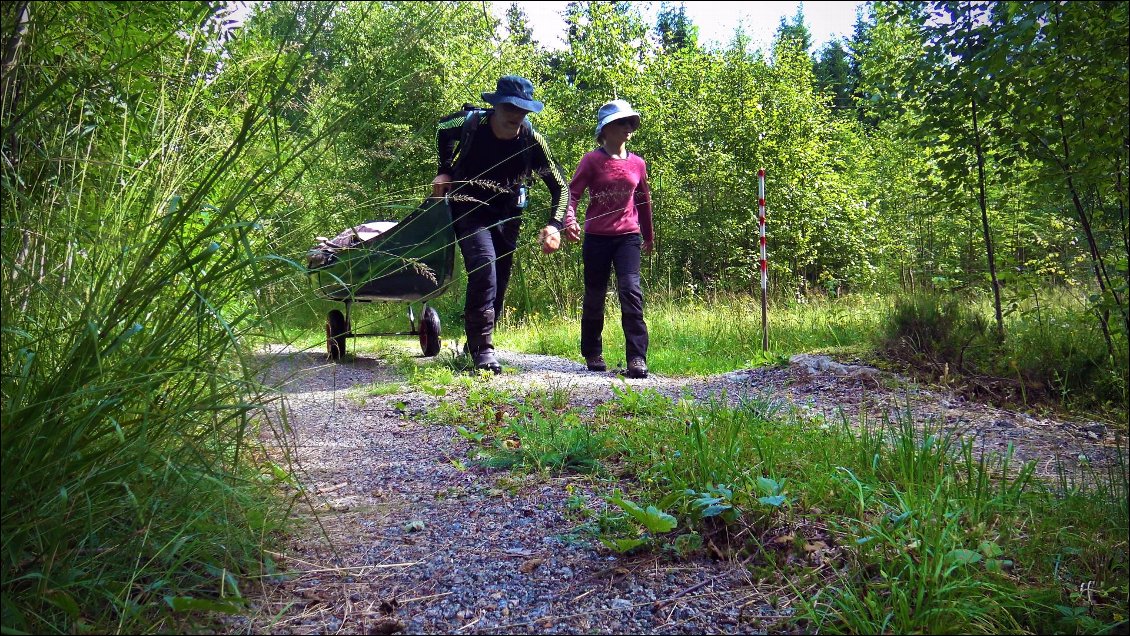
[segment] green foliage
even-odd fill
[[[897,357],[925,366],[934,374],[945,379],[951,373],[963,372],[997,377],[1008,386],[1015,386],[1013,401],[1028,403],[1052,402],[1100,411],[1116,412],[1126,407],[1127,362],[1120,356],[1110,357],[1101,330],[1093,323],[1088,311],[1067,300],[1069,296],[1049,290],[1030,290],[1036,301],[1025,299],[1011,303],[1006,315],[1007,340],[1001,342],[988,333],[988,310],[976,298],[964,299],[959,295],[918,294],[896,298],[877,341],[880,348]],[[1116,336],[1113,340],[1116,350],[1125,351],[1125,340]]]
[[[605,499],[626,512],[626,518],[632,521],[617,532],[603,527],[599,540],[604,546],[618,553],[628,553],[644,547],[657,545],[658,535],[673,531],[679,523],[675,517],[662,511],[653,505],[648,505],[646,509],[631,501],[623,498],[617,489]],[[675,540],[678,546],[675,550],[690,551],[695,549],[693,539],[686,539],[687,535],[681,535]]]
[[[373,397],[392,395],[403,391],[404,387],[401,383],[397,382],[376,383],[363,390],[363,395]]]
[[[573,414],[558,415],[529,412],[508,420],[505,426],[496,431],[498,442],[487,451],[486,465],[496,467],[524,466],[538,470],[545,469],[557,471],[570,470],[581,472],[592,472],[600,470],[599,459],[608,453],[606,436],[589,428]]]
[[[791,581],[834,571],[833,580],[813,594],[796,592],[799,617],[822,632],[879,633],[1036,631],[1049,623],[1098,630],[1117,624],[1126,613],[1125,591],[1126,554],[1118,549],[1130,520],[1126,458],[1103,473],[1085,467],[1054,485],[1035,478],[1033,463],[1017,466],[1011,454],[979,453],[972,439],[962,439],[902,416],[877,421],[861,414],[858,422],[827,423],[799,418],[769,400],[750,400],[736,407],[682,400],[663,409],[640,408],[640,397],[622,390],[608,406],[571,423],[600,431],[606,446],[618,450],[602,460],[637,479],[618,482],[604,498],[610,507],[591,512],[570,487],[569,509],[585,511],[571,537],[590,536],[613,552],[662,551],[683,559],[728,536],[752,536],[748,559],[772,559],[776,551],[803,550],[822,544],[836,550],[819,565],[796,558],[766,565]],[[527,426],[493,428],[475,442],[497,448],[492,431],[520,431],[514,442],[537,447],[543,434]],[[802,539],[798,529],[812,530],[812,518],[821,519],[818,537]],[[1101,592],[1084,598],[1076,589],[1080,583]],[[788,545],[775,540],[796,530],[798,537]],[[618,490],[631,483],[630,495]]]
[[[483,465],[499,468],[521,467],[532,470],[599,472],[602,468],[600,460],[612,452],[605,434],[586,425],[574,411],[562,409],[568,395],[561,390],[533,391],[519,399],[512,398],[486,383],[469,389],[465,408],[457,408],[445,402],[428,413],[433,421],[454,425],[456,433],[475,444],[475,454],[481,456]]]
[[[436,396],[443,396],[447,394],[448,388],[455,383],[456,378],[452,369],[446,366],[430,366],[428,367],[414,368],[409,378],[410,384],[426,393]]]
[[[693,490],[688,490],[685,494],[696,498],[691,501],[691,507],[700,518],[719,517],[725,521],[732,522],[737,520],[741,512],[732,502],[734,492],[731,488],[721,485],[715,486],[711,485],[703,492],[697,493]]]
[[[289,513],[289,501],[279,501],[276,486],[287,482],[288,472],[264,461],[257,435],[283,434],[265,407],[275,398],[260,382],[259,360],[249,346],[268,326],[271,288],[302,268],[272,254],[282,213],[273,203],[286,193],[300,157],[328,133],[320,128],[299,139],[271,137],[311,40],[299,40],[290,55],[265,42],[266,58],[251,59],[220,25],[224,13],[209,4],[19,3],[3,6],[6,44],[22,7],[36,26],[21,35],[19,54],[4,71],[3,124],[2,354],[3,538],[3,628],[19,632],[175,631],[202,611],[232,612],[244,607],[239,581],[267,569],[260,552]]]
[[[635,390],[625,382],[621,385],[612,386],[612,390],[615,400],[604,404],[604,409],[611,412],[630,416],[653,415],[659,415],[669,412],[672,406],[671,400],[652,388],[646,388],[641,391]]]
[[[614,492],[607,500],[625,510],[632,518],[649,532],[655,534],[660,534],[673,530],[677,525],[676,518],[659,510],[651,504],[645,509],[630,501],[623,499],[619,492]]]
[[[874,4],[874,20],[857,52],[871,112],[885,118],[894,135],[917,140],[921,159],[905,164],[920,176],[917,201],[906,200],[910,244],[918,244],[916,267],[932,279],[956,280],[962,285],[1004,284],[1033,273],[1086,286],[1093,320],[1101,329],[1108,356],[1122,356],[1119,334],[1130,330],[1125,298],[1125,194],[1120,184],[1127,180],[1127,148],[1114,148],[1128,131],[1126,45],[1128,25],[1126,7],[1096,2],[1067,9],[1054,3],[979,5],[945,2]],[[997,280],[986,269],[995,251]],[[1103,131],[1089,126],[1095,120],[1108,122]],[[974,247],[979,234],[984,247]]]
[[[831,105],[835,113],[848,113],[854,117],[854,103],[853,94],[858,78],[852,76],[853,71],[848,52],[838,40],[832,40],[820,52],[819,57],[814,67],[818,90],[831,98]]]
[[[499,21],[473,3],[268,3],[237,26],[220,3],[14,3],[1,5],[5,66],[0,82],[2,263],[3,627],[15,631],[178,631],[185,612],[238,609],[240,576],[259,572],[259,549],[281,518],[268,490],[295,481],[285,468],[261,462],[255,441],[270,394],[261,389],[254,344],[295,334],[293,322],[319,324],[325,312],[298,274],[313,239],[372,218],[396,220],[424,197],[434,172],[435,121],[514,72],[532,78],[547,108],[533,118],[566,176],[589,149],[597,107],[614,96],[629,99],[644,116],[630,148],[648,160],[659,252],[642,265],[653,337],[649,363],[658,373],[695,375],[779,362],[789,353],[861,346],[881,322],[876,299],[859,291],[943,291],[950,300],[905,300],[894,310],[887,342],[944,364],[1011,378],[1075,404],[1124,412],[1127,403],[1129,107],[1127,3],[869,3],[851,40],[812,57],[803,12],[783,23],[769,50],[754,50],[741,28],[723,48],[705,48],[682,10],[665,5],[653,30],[630,3],[572,3],[566,50],[549,52],[533,41],[521,11],[508,11],[506,39]],[[565,389],[541,395],[525,410],[465,373],[467,360],[451,350],[434,367],[392,359],[416,387],[439,395],[469,384],[468,404],[439,406],[431,417],[458,425],[499,462],[537,469],[597,469],[617,449],[656,495],[651,501],[697,523],[725,515],[763,530],[816,501],[846,518],[844,538],[877,526],[873,515],[914,513],[858,548],[858,572],[842,584],[822,630],[1096,630],[1113,623],[1115,611],[1037,583],[1027,589],[985,566],[1010,560],[1035,581],[1055,574],[1117,592],[1124,561],[1101,565],[1108,535],[1125,535],[1125,509],[1107,506],[1120,481],[1102,496],[1086,490],[1058,499],[1022,481],[993,490],[964,445],[897,432],[849,438],[825,429],[801,430],[766,403],[699,409],[627,387],[594,415],[601,429],[562,408]],[[579,248],[542,256],[534,238],[550,208],[544,188],[533,188],[501,336],[543,353],[575,355],[582,272]],[[772,351],[761,352],[757,278],[756,169],[766,167]],[[988,247],[994,251],[1005,341],[984,338],[987,312],[969,291],[990,287]],[[437,302],[452,342],[463,300],[461,279]],[[703,537],[692,530],[669,545],[679,555],[700,549]],[[625,511],[621,549],[640,539]],[[1040,599],[1026,615],[1013,602],[1030,591]],[[963,616],[957,609],[978,596],[996,599]],[[608,337],[610,362],[623,357],[619,338]],[[1032,539],[1004,531],[1008,524],[1032,526]],[[948,452],[967,455],[964,466],[949,464]]]
[[[698,27],[694,25],[686,15],[685,5],[681,2],[677,7],[672,4],[664,2],[658,14],[655,30],[663,51],[669,54],[679,50],[696,49],[698,42]]]

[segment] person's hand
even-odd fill
[[[642,244],[642,250],[645,254],[649,255],[654,252],[654,240],[644,240]]]
[[[558,229],[552,225],[547,225],[539,232],[539,240],[541,244],[543,253],[550,254],[558,250],[560,246],[560,233]]]
[[[434,198],[440,198],[451,188],[452,178],[450,175],[444,174],[439,174],[432,180],[432,192],[431,196]]]
[[[578,223],[574,220],[568,223],[565,227],[565,233],[567,241],[575,242],[579,241],[581,229]]]

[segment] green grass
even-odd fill
[[[607,500],[626,511],[576,514],[584,522],[569,537],[591,536],[615,551],[654,550],[676,558],[700,551],[705,536],[743,560],[755,577],[790,586],[802,629],[826,633],[978,633],[1017,632],[1099,633],[1126,623],[1129,562],[1125,549],[1128,526],[1126,458],[1105,474],[1088,468],[1050,484],[1032,478],[1032,466],[1017,466],[1009,455],[976,457],[971,441],[915,424],[907,418],[827,422],[802,418],[775,402],[755,400],[733,407],[671,399],[624,385],[614,399],[591,411],[555,407],[546,393],[511,397],[483,388],[463,405],[446,404],[434,414],[477,444],[481,462],[513,469],[631,475],[628,481],[605,482]],[[806,560],[805,546],[819,541],[833,548],[825,568]]]
[[[702,376],[781,362],[792,354],[820,352],[875,358],[874,352],[891,351],[905,361],[930,360],[956,377],[961,371],[998,378],[999,398],[1020,406],[1056,405],[1098,415],[1115,422],[1125,420],[1128,375],[1125,337],[1115,333],[1115,343],[1122,353],[1110,358],[1094,320],[1082,307],[1076,293],[1065,290],[1044,289],[1038,305],[1032,300],[1017,303],[1005,318],[1006,338],[1002,344],[990,337],[992,309],[987,299],[979,296],[939,298],[860,295],[776,305],[769,308],[770,351],[762,353],[760,306],[755,298],[719,295],[708,302],[653,297],[645,310],[650,333],[649,366],[658,373],[674,376]],[[505,320],[495,332],[495,342],[500,348],[565,357],[579,362],[579,319],[553,311],[544,314],[535,312]],[[438,305],[444,318],[444,350],[440,358],[456,371],[468,371],[466,361],[455,351],[463,336],[455,301]],[[357,321],[368,330],[404,329],[403,304],[395,303],[359,308]],[[610,303],[604,329],[605,357],[613,367],[625,365],[624,344],[616,303]],[[350,341],[350,351],[387,352],[383,342],[414,349],[414,338],[365,338]],[[303,330],[290,327],[284,331],[311,350],[325,349],[321,326]],[[312,303],[315,323],[322,320],[331,303]]]
[[[649,298],[645,311],[650,341],[648,356],[649,368],[666,375],[687,376],[716,374],[778,361],[783,357],[802,352],[856,349],[868,343],[881,322],[887,303],[881,297],[857,296],[837,301],[818,300],[786,307],[771,307],[768,314],[770,352],[763,354],[760,305],[756,299],[734,296],[714,298],[709,304],[675,299]],[[495,336],[499,347],[560,356],[582,361],[579,351],[579,320],[575,317],[533,315],[512,325],[504,325]],[[609,303],[603,335],[606,358],[611,365],[625,365],[624,340],[616,303]]]
[[[31,56],[55,47],[47,73],[34,57],[11,71],[20,76],[23,101],[2,104],[5,135],[25,142],[6,149],[1,182],[3,202],[2,427],[2,627],[4,633],[130,633],[187,630],[203,613],[244,611],[244,587],[272,568],[262,549],[278,539],[292,504],[276,487],[291,478],[285,467],[267,461],[260,436],[282,435],[284,428],[267,414],[274,394],[260,383],[261,362],[249,344],[268,329],[264,298],[299,267],[270,255],[277,237],[259,215],[286,191],[285,179],[293,177],[294,142],[270,143],[271,122],[288,89],[277,80],[289,72],[278,55],[260,67],[239,65],[239,78],[220,94],[211,91],[230,78],[216,76],[221,50],[208,48],[199,29],[208,7],[172,7],[184,21],[146,32],[146,19],[128,6],[60,4],[57,24],[39,23],[23,49]],[[121,47],[103,46],[102,16],[131,25]],[[92,90],[89,76],[114,89]]]

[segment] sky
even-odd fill
[[[706,45],[724,45],[730,41],[735,28],[740,24],[751,38],[753,47],[767,49],[783,17],[790,20],[796,13],[799,1],[726,2],[706,1],[685,1],[687,17],[699,28],[699,43]],[[805,21],[813,37],[813,52],[831,39],[851,36],[856,18],[856,8],[866,3],[849,1],[804,1],[803,6]],[[534,37],[542,46],[551,49],[563,48],[565,35],[564,9],[568,2],[539,0],[516,2],[529,17]],[[650,25],[654,26],[661,2],[633,2]],[[495,14],[502,18],[511,1],[494,1]]]

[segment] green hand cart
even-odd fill
[[[308,252],[307,274],[320,297],[345,303],[344,313],[337,309],[329,311],[326,322],[327,352],[330,359],[339,361],[345,351],[346,339],[373,336],[417,336],[424,356],[435,356],[441,349],[441,327],[439,313],[427,303],[444,293],[453,279],[456,240],[449,206],[445,199],[430,198],[399,222],[373,222],[348,229],[333,240],[322,239],[320,244]],[[410,330],[401,332],[356,333],[351,329],[352,305],[359,302],[406,302]],[[422,303],[419,321],[415,316],[412,303]]]

